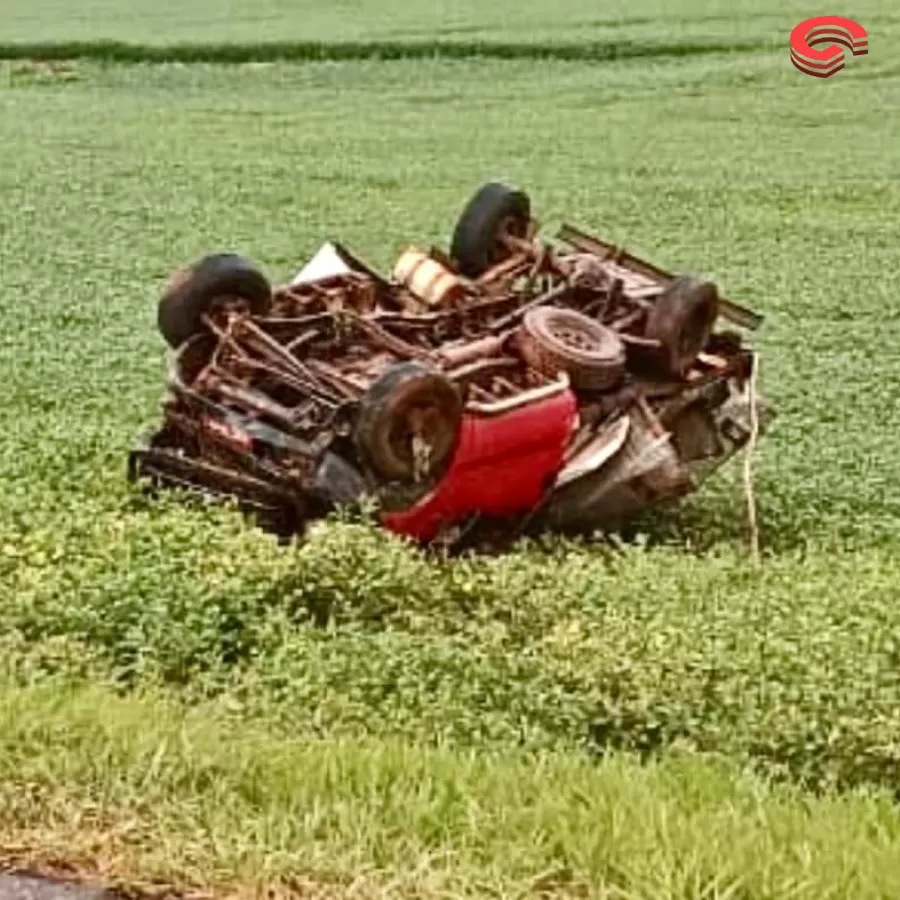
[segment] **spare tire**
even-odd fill
[[[468,278],[477,278],[490,268],[509,256],[510,252],[501,239],[506,234],[524,238],[530,222],[530,199],[524,192],[500,183],[492,182],[482,186],[469,201],[458,221],[452,239],[450,256],[460,273]]]
[[[600,392],[614,387],[621,381],[625,370],[626,354],[624,343],[615,331],[584,315],[573,310],[550,307],[537,307],[526,314],[518,333],[518,343],[522,356],[531,367],[548,375],[556,374],[561,371],[567,373],[573,387]]]
[[[645,337],[658,341],[661,346],[661,362],[667,374],[679,378],[685,377],[708,341],[719,312],[719,295],[715,284],[687,275],[679,275],[658,297],[648,316],[645,328]]]
[[[376,379],[362,398],[354,433],[355,445],[375,474],[388,480],[410,482],[434,477],[445,467],[455,448],[463,410],[462,396],[456,386],[446,375],[419,362],[402,362],[390,367]],[[429,456],[424,467],[417,455],[413,440],[417,432]]]
[[[250,312],[257,314],[265,312],[271,301],[271,286],[265,276],[248,260],[234,253],[219,253],[205,256],[195,263],[177,270],[171,277],[158,306],[158,328],[170,347],[176,348],[204,329],[203,316],[211,311],[216,301],[221,299],[242,300]]]

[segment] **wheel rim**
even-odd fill
[[[455,407],[450,398],[433,395],[428,397],[417,398],[395,413],[386,437],[388,446],[393,457],[400,461],[403,467],[411,470],[415,479],[419,480],[430,474],[445,460],[452,448],[456,430]]]
[[[600,348],[600,342],[587,334],[583,330],[564,325],[558,325],[549,329],[551,335],[562,344],[570,348],[586,352],[597,352]]]
[[[247,298],[237,295],[220,295],[211,300],[207,309],[206,315],[214,319],[224,316],[229,313],[242,316],[249,315],[252,311],[250,302]]]
[[[510,256],[513,250],[507,243],[509,238],[520,239],[524,237],[527,229],[527,224],[517,217],[511,215],[503,218],[499,224],[496,235],[496,239],[490,253],[490,262],[496,264]]]

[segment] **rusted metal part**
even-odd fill
[[[541,247],[536,258],[528,273],[522,289],[524,293],[529,294],[531,293],[538,278],[546,268],[547,262],[550,256],[550,250],[546,247]]]
[[[290,340],[285,346],[286,350],[292,354],[296,354],[303,346],[308,344],[315,340],[320,335],[316,329],[310,328],[300,334],[296,337]]]
[[[257,324],[267,332],[277,334],[281,331],[288,331],[293,335],[305,333],[305,329],[313,330],[321,335],[323,326],[333,325],[336,321],[336,311],[329,311],[300,316],[268,316],[256,319]]]
[[[359,318],[354,321],[361,330],[365,332],[369,338],[403,358],[410,359],[427,360],[431,359],[431,353],[404,340],[391,333],[373,320]]]
[[[536,246],[533,237],[520,237],[508,231],[507,231],[500,236],[501,241],[511,253],[529,257],[539,257],[543,248]]]
[[[491,333],[500,333],[520,323],[529,311],[543,305],[550,304],[566,295],[571,289],[567,283],[563,283],[534,298],[523,303],[512,312],[491,324],[490,329]]]
[[[620,334],[621,340],[628,346],[648,351],[657,350],[661,347],[661,342],[656,339],[637,336],[623,331]]]
[[[270,376],[274,380],[280,382],[284,387],[289,388],[301,395],[315,398],[318,402],[334,408],[338,407],[343,403],[345,398],[340,394],[329,389],[321,379],[311,378],[301,378],[280,368],[258,361],[243,362],[239,367],[233,367],[235,372],[253,372]]]
[[[615,254],[616,262],[640,274],[661,282],[668,282],[674,279],[674,274],[665,270],[603,240],[580,230],[569,224],[564,224],[559,231],[560,239],[585,252],[594,253],[604,259],[604,254]],[[738,325],[754,330],[762,324],[763,317],[749,309],[721,297],[720,303],[723,316]]]
[[[489,374],[493,375],[501,371],[512,371],[520,366],[520,362],[513,357],[501,357],[497,358],[487,358],[477,359],[448,371],[451,378],[461,384],[467,384],[476,378]]]
[[[498,335],[491,335],[462,344],[445,346],[437,351],[436,357],[446,368],[454,368],[473,361],[487,357],[496,356],[500,353],[510,333],[506,332]]]
[[[285,504],[286,498],[283,487],[274,485],[268,480],[256,477],[227,466],[217,464],[201,458],[188,458],[173,449],[152,447],[133,452],[141,461],[141,467],[145,474],[153,474],[163,481],[175,481],[181,484],[217,489],[225,494],[236,494],[274,505]]]
[[[265,358],[272,369],[279,369],[300,379],[315,383],[315,379],[308,367],[276,340],[266,333],[249,316],[234,320],[232,334],[239,340],[244,342],[250,349],[254,350]]]
[[[242,406],[254,414],[265,416],[275,421],[282,427],[293,430],[295,426],[291,411],[261,392],[251,390],[239,383],[218,377],[208,382],[208,386],[219,395],[222,401]]]
[[[356,400],[365,391],[365,385],[360,385],[357,380],[341,372],[337,367],[322,360],[311,359],[308,364],[311,370],[322,380],[347,400]]]
[[[385,282],[368,274],[356,272],[347,272],[313,282],[278,286],[273,293],[273,310],[283,316],[291,313],[333,311],[352,311],[363,314],[371,312],[376,306],[379,298],[383,298]]]
[[[632,309],[610,323],[610,327],[619,332],[625,333],[644,318],[645,314],[643,309]]]
[[[287,529],[339,502],[350,502],[365,489],[390,498],[421,496],[422,486],[400,488],[371,469],[358,443],[360,411],[376,401],[382,375],[403,366],[424,366],[462,405],[464,415],[490,419],[568,391],[578,412],[560,467],[539,503],[514,521],[481,524],[510,538],[535,523],[566,529],[612,527],[642,506],[678,500],[747,440],[742,390],[753,358],[736,333],[713,332],[682,378],[661,375],[657,364],[663,343],[644,334],[649,312],[673,275],[619,247],[566,224],[559,235],[575,252],[561,252],[538,240],[535,219],[524,233],[509,231],[500,237],[509,255],[472,280],[458,276],[449,257],[437,248],[402,259],[391,281],[360,264],[346,249],[335,250],[344,271],[275,287],[269,308],[253,312],[232,297],[212,305],[203,319],[205,331],[177,349],[167,383],[162,426],[153,442],[134,451],[128,465],[155,481],[237,498]],[[553,371],[533,361],[546,355],[523,352],[519,336],[526,313],[546,305],[613,330],[625,349],[623,373],[615,383],[582,378],[595,347],[582,347],[578,357],[554,359]],[[428,451],[414,424],[430,416],[428,403],[419,398],[405,409],[396,434],[383,435],[386,443],[409,444],[418,468]],[[757,328],[763,317],[724,300],[720,314],[743,327]],[[477,512],[461,526],[461,534],[480,530]]]
[[[487,290],[496,283],[514,279],[530,270],[533,266],[530,256],[516,254],[490,268],[476,280],[477,287],[483,290]]]

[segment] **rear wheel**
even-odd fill
[[[619,383],[625,371],[626,356],[624,344],[615,332],[596,321],[576,311],[549,307],[540,307],[527,312],[517,336],[521,354],[531,367],[551,376],[563,370],[568,376],[573,386],[587,390],[600,391],[610,389]]]
[[[719,296],[715,284],[687,275],[681,275],[673,281],[657,299],[648,317],[645,332],[645,337],[658,341],[661,346],[661,361],[667,373],[678,378],[683,378],[691,368],[710,337],[719,309]]]
[[[419,362],[405,362],[391,366],[372,385],[362,399],[354,435],[357,448],[377,476],[393,481],[416,482],[436,476],[446,465],[455,447],[462,416],[463,404],[460,393],[452,381],[439,372]]]
[[[506,235],[522,238],[526,236],[530,220],[530,202],[528,194],[503,184],[491,182],[483,185],[469,201],[457,223],[451,245],[451,258],[461,274],[469,278],[476,278],[512,254],[503,239]]]
[[[237,254],[223,253],[205,256],[198,261],[175,272],[167,285],[158,307],[158,328],[170,347],[176,348],[195,335],[204,330],[203,317],[224,306],[228,306],[256,314],[265,312],[271,302],[271,286],[263,274],[250,262]]]

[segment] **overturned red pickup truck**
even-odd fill
[[[528,194],[504,184],[487,183],[469,200],[456,224],[449,252],[411,247],[401,255],[390,277],[383,277],[339,243],[326,243],[290,283],[274,287],[252,263],[235,253],[213,254],[175,272],[158,305],[158,327],[173,351],[160,429],[142,438],[129,456],[130,479],[233,498],[263,526],[285,537],[302,532],[305,523],[337,508],[374,500],[382,525],[413,540],[459,546],[482,531],[512,537],[538,529],[575,533],[620,529],[637,511],[683,497],[747,442],[763,432],[773,413],[755,389],[755,356],[735,330],[715,330],[720,318],[752,331],[762,317],[722,297],[714,283],[686,275],[674,275],[568,224],[553,242],[539,238]]]

